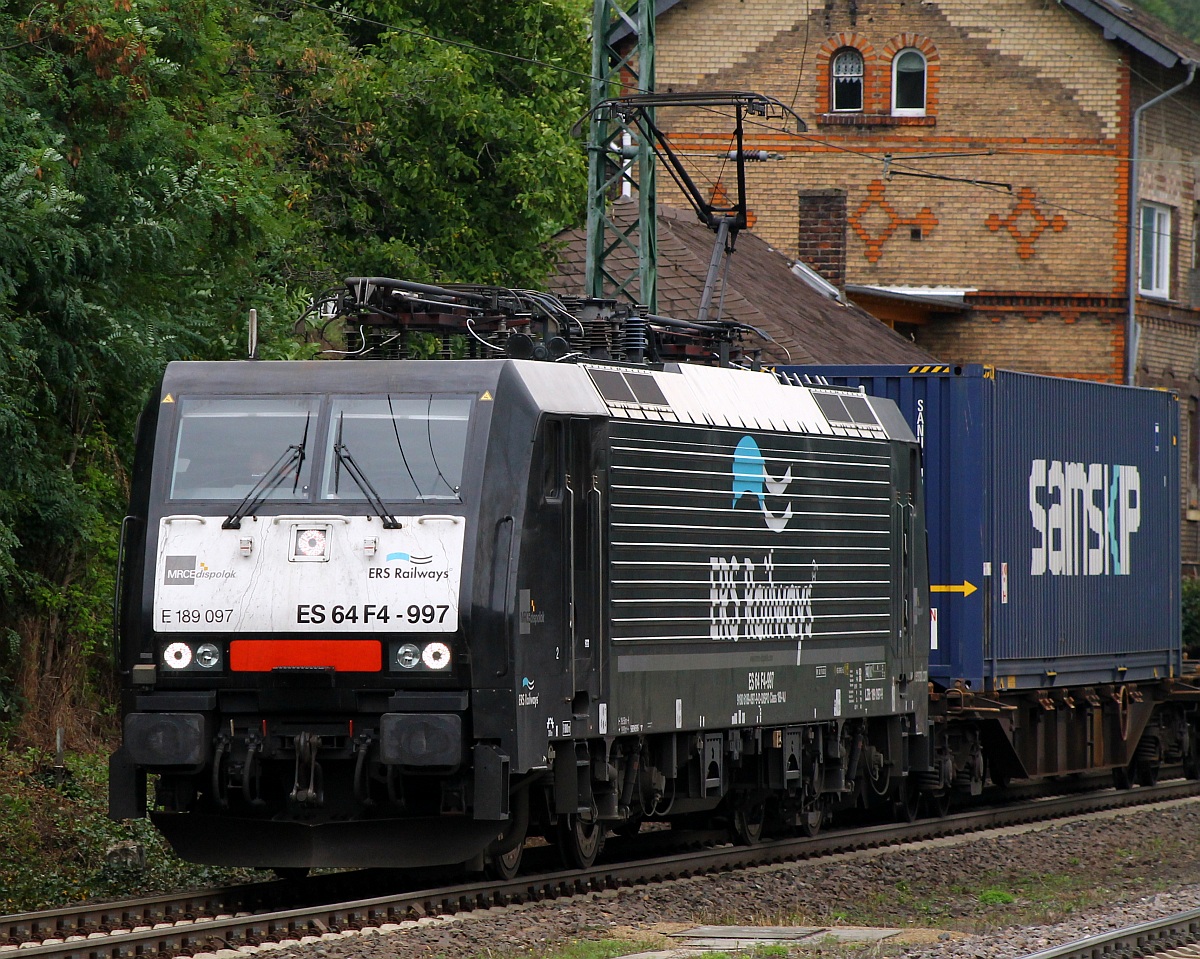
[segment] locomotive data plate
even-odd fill
[[[401,529],[383,529],[378,519],[327,515],[244,518],[240,529],[223,529],[221,516],[168,516],[160,522],[154,586],[154,626],[158,632],[277,632],[354,633],[393,632],[443,633],[458,630],[459,590],[466,522],[462,516],[438,515],[403,518]]]

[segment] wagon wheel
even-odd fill
[[[894,818],[899,821],[909,823],[916,821],[919,813],[921,794],[913,779],[911,774],[902,780],[895,792],[895,799],[893,803]]]
[[[943,818],[948,814],[951,803],[951,790],[948,788],[944,788],[939,791],[925,794],[924,797],[931,815],[937,818]]]
[[[1137,785],[1145,787],[1151,787],[1156,785],[1158,781],[1161,768],[1161,764],[1156,762],[1138,762],[1135,766],[1135,778]]]
[[[758,844],[762,839],[766,815],[766,804],[762,798],[745,797],[734,810],[731,818],[730,829],[734,843],[741,845],[750,846]]]
[[[485,857],[484,871],[488,877],[495,880],[506,881],[513,879],[519,873],[525,848],[522,842],[506,853],[492,854]]]
[[[998,768],[985,759],[985,782],[989,779],[995,785],[1004,791],[1009,787],[1012,777],[1010,771],[1006,769]]]
[[[557,827],[556,844],[561,858],[568,868],[588,869],[592,866],[604,846],[605,828],[596,818],[586,822],[577,814],[559,816]]]
[[[819,800],[810,807],[800,812],[797,822],[800,833],[806,837],[811,837],[816,835],[824,824],[826,812],[824,804]]]
[[[1183,771],[1186,778],[1191,780],[1200,779],[1200,738],[1194,728],[1188,728],[1188,748],[1184,758]]]
[[[615,826],[610,830],[615,835],[624,838],[632,838],[637,836],[640,830],[644,820],[639,816],[634,817],[632,816],[624,822]]]
[[[484,873],[491,878],[504,881],[514,878],[520,869],[529,822],[529,793],[527,789],[519,789],[511,797],[510,816],[503,830],[484,852]]]

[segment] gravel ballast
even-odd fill
[[[573,939],[618,937],[642,941],[695,925],[891,926],[913,931],[864,949],[865,954],[913,959],[1009,959],[1095,933],[1200,907],[1200,799],[1070,821],[1010,829],[981,838],[959,837],[898,849],[873,850],[822,859],[693,878],[563,900],[490,910],[398,929],[276,946],[271,955],[299,959],[394,959],[414,957],[468,957],[537,956]]]

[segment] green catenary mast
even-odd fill
[[[588,136],[589,172],[585,294],[591,297],[625,299],[642,304],[649,313],[657,312],[657,269],[655,159],[651,144],[628,118],[597,108],[606,100],[622,94],[654,92],[654,0],[639,3],[628,13],[611,0],[595,0],[593,9],[591,107]],[[610,203],[614,196],[636,192],[639,213],[635,221],[622,227],[611,214]],[[623,249],[637,251],[637,269],[622,269],[617,254]],[[620,50],[614,38],[621,33]]]

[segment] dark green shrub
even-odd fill
[[[1192,659],[1200,659],[1200,578],[1185,578],[1182,582],[1181,594],[1182,616],[1182,641],[1185,657]]]
[[[117,823],[107,819],[107,759],[101,755],[67,756],[62,767],[55,767],[50,756],[36,751],[14,752],[0,746],[0,891],[0,914],[10,914],[92,899],[125,898],[155,892],[215,885],[234,879],[270,878],[268,874],[223,870],[186,864],[173,855],[147,819]]]

